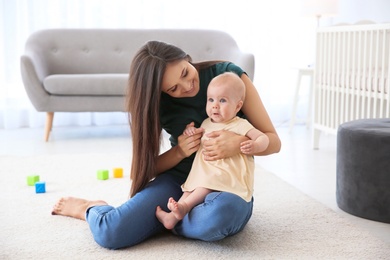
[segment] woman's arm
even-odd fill
[[[253,155],[266,155],[279,152],[281,147],[281,142],[265,108],[255,87],[252,82],[246,74],[242,74],[241,78],[246,86],[246,95],[242,110],[249,122],[256,128],[269,137],[269,145],[264,151]],[[205,160],[216,160],[229,157],[238,153],[240,153],[240,144],[248,139],[247,137],[238,135],[229,131],[223,130],[221,131],[216,131],[207,135],[210,139],[204,142],[204,148],[203,152]]]
[[[266,110],[256,89],[252,82],[246,74],[242,74],[241,78],[244,82],[246,86],[246,95],[242,110],[248,120],[254,127],[262,132],[269,137],[269,144],[266,150],[260,153],[254,155],[266,155],[279,152],[281,148],[281,141]]]

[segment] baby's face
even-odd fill
[[[242,103],[237,97],[236,93],[232,89],[227,86],[216,84],[211,83],[208,88],[207,96],[207,100],[206,111],[209,117],[211,118],[212,122],[219,123],[227,122],[228,121],[235,117],[237,113],[241,107]]]

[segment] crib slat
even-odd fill
[[[346,33],[344,32],[340,32],[340,52],[339,54],[341,67],[340,68],[340,82],[339,86],[340,96],[340,105],[339,109],[340,113],[338,113],[339,117],[337,122],[339,124],[345,120],[345,115],[344,117],[345,111],[345,105],[346,93],[345,89],[346,83],[346,62],[347,58],[346,49]]]
[[[373,116],[374,118],[379,116],[378,113],[378,108],[379,104],[378,103],[380,96],[379,90],[378,87],[378,80],[377,82],[378,74],[378,68],[379,50],[378,46],[379,38],[379,33],[375,32],[376,37],[375,38],[374,58],[373,67],[372,66],[373,74],[373,92],[375,96],[374,101],[374,112]]]
[[[381,30],[382,41],[381,48],[381,70],[379,82],[381,95],[380,100],[381,100],[380,105],[381,108],[385,107],[385,90],[384,86],[385,66],[385,60],[386,54],[384,50],[384,46],[386,46],[386,32],[385,30]],[[385,112],[382,108],[380,111],[380,117],[384,117],[385,116]],[[378,33],[379,35],[379,30]]]
[[[367,50],[369,47],[367,42],[368,40],[368,36],[369,32],[368,31],[364,31],[362,42],[363,50],[362,48],[363,53],[362,56],[361,71],[362,75],[360,81],[360,87],[361,99],[360,118],[364,118],[368,116],[366,113],[367,111],[367,106],[366,101],[368,97],[367,85],[366,84],[367,63]]]
[[[370,68],[372,67],[372,63],[373,55],[372,57],[373,50],[374,38],[374,32],[372,31],[371,30],[369,35],[368,60],[368,65],[366,69],[368,73],[367,80],[366,79],[367,84],[366,88],[368,93],[368,98],[367,113],[367,117],[372,117],[373,115],[373,111],[372,113],[373,108],[373,104],[372,102],[374,97],[373,93],[372,76],[372,71]]]
[[[356,60],[356,66],[354,71],[356,71],[355,77],[356,77],[355,81],[354,90],[355,91],[354,95],[355,105],[353,109],[354,113],[354,118],[352,119],[358,119],[360,116],[360,112],[361,106],[360,102],[361,98],[361,85],[360,87],[361,81],[361,69],[362,49],[362,31],[360,31],[356,33],[356,37],[357,39],[355,40],[356,44],[356,56],[355,54]]]
[[[387,58],[386,62],[387,68],[387,76],[385,82],[386,82],[385,87],[385,91],[383,91],[387,94],[385,95],[386,103],[385,110],[386,112],[384,117],[390,117],[390,46],[390,29],[386,29],[388,30],[385,30],[384,36],[386,39],[386,45],[385,49],[387,52]]]

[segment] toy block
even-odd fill
[[[45,186],[45,182],[37,182],[36,181],[35,186],[36,193],[45,193],[46,191]]]
[[[107,170],[98,170],[97,173],[97,179],[102,180],[107,180],[109,177],[109,171]]]
[[[123,168],[114,168],[113,171],[113,177],[116,178],[122,178],[123,176]]]
[[[27,176],[27,182],[28,186],[34,186],[36,182],[39,182],[40,180],[40,176],[38,175],[29,175],[31,176]]]

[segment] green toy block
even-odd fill
[[[28,186],[34,186],[36,182],[39,182],[40,180],[40,179],[39,175],[29,175],[31,176],[27,176],[27,182]]]
[[[46,191],[45,186],[45,182],[37,182],[36,181],[35,186],[36,193],[45,193]]]
[[[97,173],[97,179],[102,180],[107,180],[109,177],[109,171],[107,170],[98,170]]]

